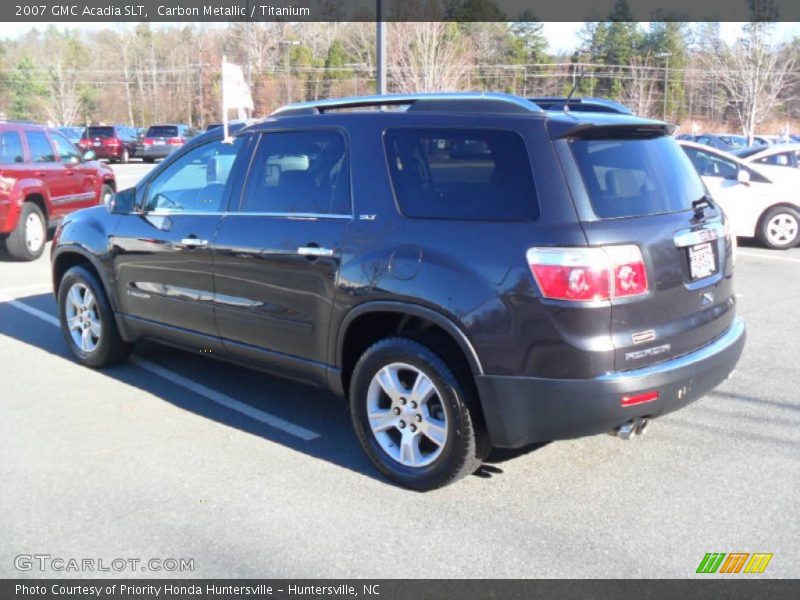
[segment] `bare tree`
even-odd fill
[[[76,77],[66,65],[61,57],[53,59],[50,68],[50,92],[51,102],[48,108],[49,117],[53,123],[69,125],[76,123],[80,114],[81,100]]]
[[[656,80],[653,76],[652,67],[649,54],[643,59],[636,57],[631,59],[621,93],[621,102],[630,107],[634,114],[651,117],[656,115],[657,110],[658,90]]]
[[[425,92],[463,89],[466,82],[468,69],[471,61],[466,45],[456,25],[452,23],[436,22],[400,22],[391,24],[389,31],[388,59],[392,67],[390,72],[394,86],[399,92]]]
[[[755,22],[745,25],[743,36],[732,45],[720,44],[712,56],[712,65],[727,99],[727,104],[735,111],[749,144],[752,144],[757,126],[766,119],[781,102],[780,94],[787,84],[796,60],[796,54],[785,48],[774,47],[770,42],[772,26],[766,22]]]

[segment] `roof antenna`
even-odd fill
[[[586,71],[585,68],[579,74],[577,79],[565,100],[563,108],[563,112],[569,112],[569,102],[582,81]]]

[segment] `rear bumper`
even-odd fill
[[[515,448],[537,442],[573,438],[607,432],[637,417],[656,417],[678,409],[698,399],[727,378],[734,369],[741,355],[746,337],[744,323],[738,316],[727,331],[713,342],[688,354],[639,370],[610,373],[593,379],[577,380],[482,375],[477,377],[477,385],[489,433],[493,446]],[[660,396],[654,401],[625,407],[621,406],[621,396],[658,390]]]
[[[90,150],[94,152],[96,157],[100,159],[104,158],[107,159],[117,159],[123,154],[124,146],[111,147],[107,146],[89,146],[83,151],[86,152]]]
[[[170,154],[179,147],[177,146],[143,146],[142,157],[153,158],[164,158]]]

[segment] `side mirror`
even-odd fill
[[[749,171],[740,168],[737,172],[737,181],[744,185],[749,185],[751,179]]]
[[[132,212],[135,204],[136,194],[136,188],[129,188],[124,190],[119,191],[114,194],[107,200],[106,205],[110,213],[115,214],[128,214]]]
[[[96,153],[92,150],[88,150],[88,151],[84,153],[82,157],[84,161],[91,161],[95,159],[96,157]]]

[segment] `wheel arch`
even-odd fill
[[[341,321],[334,339],[334,362],[338,375],[335,388],[346,395],[352,370],[363,351],[375,341],[391,335],[398,335],[428,331],[447,336],[441,340],[458,353],[473,376],[483,374],[483,367],[476,351],[466,334],[451,318],[433,309],[419,305],[397,301],[370,301],[357,306],[350,310]]]

